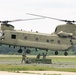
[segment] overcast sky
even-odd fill
[[[72,20],[76,20],[76,0],[0,0],[0,20],[7,20],[22,19],[37,18],[39,17],[28,15],[25,13],[29,13],[41,15],[51,17],[62,19]],[[55,29],[57,25],[64,24],[66,23],[50,19],[41,19],[39,20],[35,20],[20,22],[22,21],[18,22],[14,22],[10,24],[13,24],[15,27],[15,29],[21,29],[29,31],[34,30],[32,31],[37,31],[45,33],[50,33],[54,32]]]

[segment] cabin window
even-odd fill
[[[48,38],[46,41],[47,42],[49,42]]]
[[[12,39],[16,39],[16,35],[12,34],[11,37]]]
[[[25,36],[24,39],[27,40],[27,36]]]
[[[57,44],[60,44],[60,40],[56,41],[59,43]]]
[[[37,41],[40,39],[36,38],[34,39]]]

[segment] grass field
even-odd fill
[[[34,71],[34,70],[37,71],[63,71],[72,72],[76,72],[76,57],[74,56],[66,56],[68,57],[64,56],[48,56],[47,59],[52,59],[52,64],[41,64],[43,63],[39,64],[38,63],[36,64],[37,63],[27,64],[23,64],[25,63],[21,64],[21,56],[19,55],[0,55],[0,71],[16,71],[14,72],[25,71],[29,70]],[[27,56],[30,58],[35,59],[36,56]]]

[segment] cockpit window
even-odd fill
[[[57,32],[57,28],[56,26],[55,32]]]
[[[4,33],[2,33],[2,36],[4,36]]]
[[[0,37],[3,36],[4,36],[4,34],[1,30],[0,32]]]

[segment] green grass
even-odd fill
[[[17,60],[21,59],[21,57],[0,57],[0,60]]]
[[[76,69],[74,68],[52,68],[48,67],[50,68],[46,67],[33,65],[29,66],[17,65],[0,65],[0,71],[11,71],[15,72],[22,71],[30,71],[28,70],[35,71],[63,71],[72,72],[76,72]]]
[[[55,62],[76,62],[76,57],[51,57],[52,61]]]

